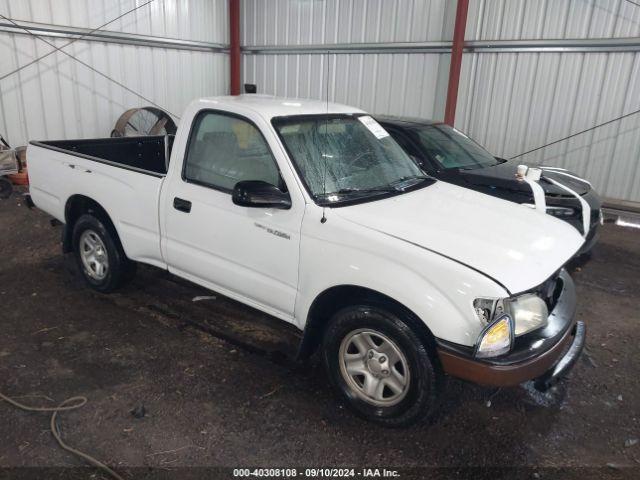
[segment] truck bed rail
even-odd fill
[[[29,142],[33,145],[107,164],[114,166],[160,177],[166,175],[171,148],[173,144],[174,136],[152,136],[109,138],[49,141],[35,141]],[[168,143],[165,147],[165,137]]]

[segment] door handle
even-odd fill
[[[175,209],[186,213],[190,213],[192,204],[190,201],[175,197],[173,201],[173,205]]]

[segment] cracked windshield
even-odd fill
[[[276,118],[273,122],[311,193],[318,203],[330,203],[403,192],[407,189],[424,183],[428,178],[415,163],[374,119],[369,116],[312,115],[303,117]]]

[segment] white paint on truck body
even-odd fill
[[[363,114],[360,110],[348,106],[312,101],[250,95],[235,97],[220,97],[193,101],[184,114],[176,136],[166,177],[149,175],[31,144],[28,151],[32,198],[36,206],[64,223],[66,202],[72,195],[84,195],[98,202],[107,211],[115,225],[127,256],[133,260],[152,264],[304,328],[314,299],[329,288],[345,285],[361,286],[388,296],[407,307],[426,324],[436,337],[463,345],[474,345],[483,327],[472,308],[475,297],[501,298],[536,287],[561,268],[576,252],[584,241],[575,229],[561,221],[515,204],[442,182],[414,191],[362,204],[325,209],[313,202],[270,121],[275,117],[332,113]],[[219,110],[250,119],[262,133],[274,157],[291,198],[292,208],[285,210],[240,207],[234,204],[229,193],[183,181],[182,170],[192,123],[201,110]],[[193,204],[189,214],[172,208],[175,197],[187,199]],[[327,221],[321,224],[324,209]]]

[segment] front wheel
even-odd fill
[[[73,228],[73,246],[78,266],[87,284],[99,292],[106,293],[113,291],[131,278],[135,272],[135,264],[127,258],[121,246],[116,233],[105,224],[101,219],[90,214],[84,214],[78,219]]]
[[[324,363],[333,387],[354,411],[362,417],[390,427],[405,426],[419,421],[431,411],[436,403],[440,374],[425,344],[408,324],[399,316],[384,308],[362,305],[342,309],[334,315],[325,333],[323,345]]]

